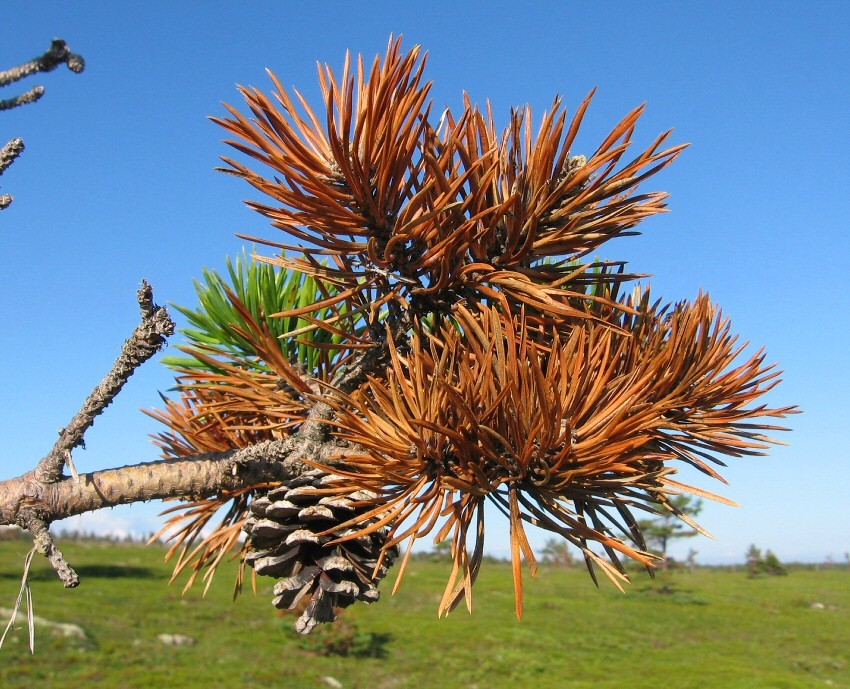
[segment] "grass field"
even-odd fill
[[[292,617],[282,616],[269,605],[271,580],[260,580],[260,596],[249,592],[232,604],[229,573],[223,572],[205,600],[193,592],[181,598],[179,585],[167,586],[169,573],[161,548],[87,542],[62,546],[84,581],[78,590],[65,591],[43,561],[35,560],[31,578],[35,614],[53,621],[77,623],[85,630],[86,639],[56,637],[49,628],[37,627],[35,656],[28,653],[26,628],[19,628],[0,653],[0,687],[38,689],[60,687],[290,688],[331,687],[333,677],[346,689],[435,688],[585,688],[596,687],[747,688],[850,687],[850,574],[847,570],[793,571],[789,576],[749,579],[743,572],[698,570],[674,575],[674,595],[654,593],[642,575],[625,595],[605,583],[597,590],[582,570],[545,569],[526,585],[526,613],[522,623],[514,619],[510,567],[504,563],[486,564],[476,585],[473,616],[460,608],[447,619],[437,620],[436,610],[449,565],[421,560],[413,563],[398,594],[371,606],[354,606],[342,616],[346,626],[306,642],[291,631]],[[26,542],[4,542],[0,544],[0,607],[11,607],[17,595]],[[348,635],[363,655],[321,655],[322,645]],[[197,640],[193,645],[173,647],[156,639],[161,633],[181,633]]]

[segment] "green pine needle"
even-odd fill
[[[172,305],[188,320],[189,326],[180,329],[187,342],[180,348],[184,354],[164,356],[162,362],[168,367],[178,370],[209,370],[213,367],[208,357],[220,357],[262,370],[268,370],[249,334],[252,330],[230,295],[241,302],[257,323],[264,323],[280,343],[281,350],[290,361],[297,362],[307,371],[314,371],[318,368],[323,351],[309,345],[313,343],[339,344],[340,337],[321,329],[313,329],[294,338],[280,338],[284,334],[308,325],[307,321],[297,317],[271,317],[274,314],[314,303],[337,291],[332,285],[321,284],[313,277],[294,271],[287,271],[249,257],[244,251],[234,259],[226,258],[227,280],[216,271],[203,269],[203,280],[194,282],[200,304],[194,309],[178,305]],[[334,313],[326,308],[315,311],[313,317],[321,321]],[[203,354],[203,358],[196,357],[194,353]]]

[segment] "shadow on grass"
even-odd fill
[[[124,578],[129,579],[156,579],[165,578],[163,574],[151,568],[127,565],[96,564],[98,565],[85,565],[73,566],[82,580],[99,578],[110,579]],[[33,581],[55,580],[57,576],[53,569],[45,567],[34,567],[30,570],[29,579]],[[6,571],[0,571],[0,579],[20,580],[22,572]]]
[[[388,657],[388,646],[393,640],[393,635],[389,633],[373,632],[362,632],[356,624],[343,621],[339,621],[323,625],[308,635],[297,635],[298,639],[297,644],[301,649],[313,655],[367,658],[376,658],[380,659]],[[298,634],[293,629],[292,634]]]
[[[692,589],[685,588],[669,583],[664,583],[660,582],[654,585],[645,585],[635,590],[636,598],[650,598],[675,604],[686,605],[708,605],[708,601],[694,594]]]

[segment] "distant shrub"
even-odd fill
[[[762,575],[775,576],[783,576],[788,574],[787,570],[777,557],[772,551],[768,550],[763,554],[761,550],[753,544],[746,553],[747,558],[746,563],[748,575],[752,578]]]

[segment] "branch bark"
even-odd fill
[[[17,138],[8,142],[0,151],[0,175],[2,175],[5,171],[23,151],[25,147],[22,138]]]
[[[19,80],[37,73],[52,71],[62,64],[66,64],[70,70],[76,73],[82,72],[85,67],[85,62],[82,56],[72,52],[64,40],[57,38],[52,41],[51,47],[44,53],[18,66],[0,72],[0,87],[6,86]],[[0,100],[0,111],[10,109],[39,100],[44,94],[44,86],[36,86],[31,89],[10,99]]]
[[[67,426],[60,431],[60,436],[50,453],[40,461],[35,471],[35,479],[47,483],[60,481],[64,466],[70,458],[72,449],[84,444],[83,436],[95,419],[112,401],[129,378],[139,366],[156,354],[167,343],[165,338],[173,334],[175,326],[166,309],[154,304],[152,287],[144,279],[137,295],[143,321],[125,342],[120,355],[109,373],[87,398],[82,407]]]
[[[63,477],[60,481],[48,482],[40,481],[35,470],[18,477],[0,482],[0,524],[15,524],[30,529],[30,521],[34,516],[45,523],[95,510],[134,502],[189,496],[206,497],[224,490],[231,490],[268,481],[283,480],[292,474],[292,465],[282,461],[287,455],[286,440],[265,442],[245,449],[151,462],[82,474],[77,477]]]
[[[0,151],[0,175],[2,175],[11,164],[15,161],[25,148],[23,140],[19,137],[8,142]],[[3,210],[11,204],[13,200],[13,196],[9,194],[4,194],[0,196],[0,210]]]
[[[59,38],[55,38],[46,52],[18,66],[0,72],[0,87],[6,86],[28,76],[41,72],[51,71],[62,64],[66,64],[70,70],[76,73],[81,73],[85,67],[85,59],[80,55],[72,52],[65,41]]]

